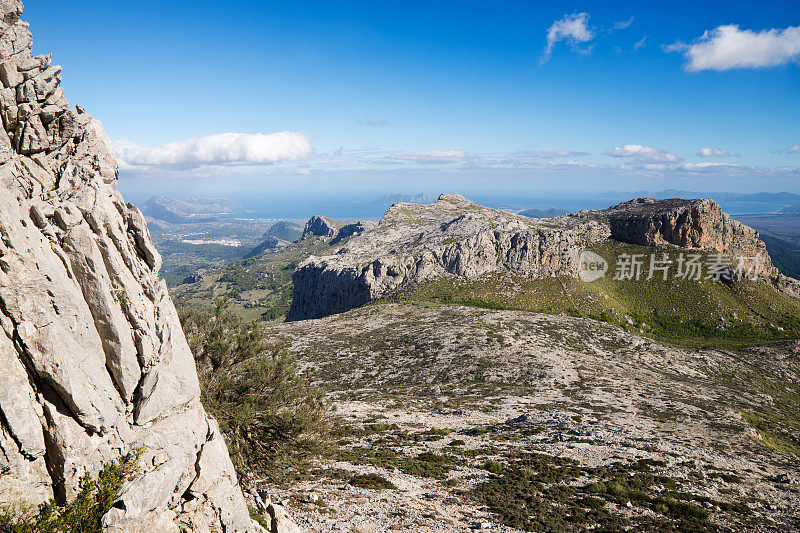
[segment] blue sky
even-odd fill
[[[699,191],[800,191],[800,5],[796,1],[776,2],[563,3],[543,2],[187,2],[30,2],[23,17],[32,25],[35,52],[54,54],[54,62],[63,65],[65,94],[100,119],[119,150],[121,170],[122,191],[201,190],[237,191],[370,190],[389,192],[472,190],[495,187],[507,190],[655,190],[671,187]]]

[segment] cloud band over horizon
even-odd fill
[[[115,141],[114,148],[121,168],[141,166],[146,167],[195,168],[206,165],[226,166],[231,165],[267,165],[285,161],[297,161],[308,158],[314,153],[309,134],[298,132],[285,131],[269,134],[225,133],[170,143],[157,147],[140,146],[130,141]]]

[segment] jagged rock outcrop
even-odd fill
[[[735,258],[748,258],[744,261],[746,266],[755,270],[759,276],[768,280],[779,289],[800,298],[800,283],[793,279],[782,276],[772,263],[764,242],[760,239],[758,231],[731,218],[715,201],[708,199],[686,200],[679,199],[659,200],[648,198],[638,198],[619,204],[608,209],[589,213],[590,218],[600,217],[608,221],[612,238],[625,242],[650,246],[669,244],[685,248],[713,251]],[[749,258],[760,258],[751,262]]]
[[[338,232],[339,225],[333,220],[326,217],[316,215],[308,220],[302,234],[302,239],[313,237],[334,238]]]
[[[597,213],[606,214],[610,225],[612,238],[622,241],[649,246],[668,244],[689,248],[717,251],[728,255],[754,257],[759,255],[765,258],[766,264],[762,265],[765,273],[771,266],[768,253],[756,230],[733,219],[723,211],[717,203],[710,199],[688,200],[658,200],[647,198],[640,198],[625,202]]]
[[[359,221],[359,222],[348,224],[339,229],[334,238],[332,239],[331,244],[334,245],[345,240],[354,235],[360,234],[369,229],[376,227],[377,223],[373,221]]]
[[[735,257],[762,257],[756,265],[759,275],[789,294],[800,295],[800,282],[779,275],[756,231],[730,218],[711,200],[666,200],[636,199],[605,210],[584,212],[547,219],[534,219],[480,206],[458,195],[442,195],[436,203],[428,205],[398,203],[392,206],[378,225],[352,238],[332,256],[308,258],[293,274],[294,290],[289,320],[317,318],[359,306],[407,284],[444,276],[458,276],[471,279],[493,272],[508,272],[534,278],[577,275],[579,254],[590,245],[608,238],[643,245],[669,245],[713,251]]]
[[[608,237],[608,227],[595,221],[583,221],[566,217],[543,221],[479,206],[458,195],[441,195],[435,204],[427,205],[399,203],[392,206],[377,226],[350,239],[335,255],[319,258],[311,257],[299,266],[293,276],[294,290],[289,320],[316,318],[347,310],[367,302],[412,281],[422,281],[440,276],[451,275],[474,278],[490,272],[506,271],[534,277],[549,276],[577,271],[579,252],[589,244]]]
[[[111,145],[100,123],[79,107],[70,108],[60,86],[61,68],[50,64],[50,55],[32,57],[29,25],[19,20],[23,8],[19,0],[0,0],[0,113],[4,129],[0,133],[0,381],[0,504],[26,502],[34,505],[53,497],[62,503],[75,497],[83,472],[97,473],[103,462],[115,460],[139,446],[146,446],[139,476],[125,484],[118,502],[102,521],[107,531],[254,531],[220,429],[203,409],[195,365],[165,283],[157,277],[161,260],[151,240],[142,213],[116,191],[117,165]]]
[[[337,244],[353,236],[361,233],[376,226],[375,221],[360,221],[350,224],[346,224],[326,217],[318,216],[313,216],[306,224],[301,239],[317,237],[317,238],[330,239],[330,243],[333,245]]]

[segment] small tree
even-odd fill
[[[228,302],[220,300],[211,312],[183,311],[182,322],[197,363],[202,389],[202,399],[205,406],[217,419],[228,440],[229,450],[241,478],[266,477],[279,483],[306,472],[313,458],[330,449],[332,442],[330,409],[322,393],[300,376],[298,365],[285,346],[269,342],[263,324],[256,322],[246,322],[233,312]]]

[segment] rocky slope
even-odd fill
[[[203,409],[194,362],[164,282],[157,277],[161,260],[150,238],[143,215],[116,191],[117,166],[110,142],[100,123],[79,107],[69,108],[60,86],[61,68],[50,64],[50,55],[32,57],[29,25],[19,20],[23,9],[19,0],[0,0],[0,80],[0,109],[4,131],[0,133],[0,347],[0,505],[26,502],[34,505],[53,497],[62,503],[73,499],[84,471],[96,474],[103,462],[115,460],[141,445],[146,447],[138,477],[124,485],[120,499],[102,521],[108,531],[249,531],[254,529],[220,430]]]
[[[638,244],[653,245],[669,244],[689,248],[712,250],[733,256],[760,256],[764,259],[758,266],[759,274],[786,292],[800,296],[800,286],[796,281],[782,277],[772,265],[756,231],[731,219],[712,200],[665,200],[637,199],[608,209],[546,219],[535,219],[479,206],[458,195],[442,195],[436,203],[428,205],[398,203],[392,206],[377,226],[352,239],[332,256],[308,258],[295,272],[293,301],[289,319],[296,320],[321,317],[359,306],[407,284],[445,276],[457,276],[472,280],[490,272],[508,272],[533,278],[578,275],[578,256],[586,247],[609,238]]]
[[[483,309],[448,305],[379,303],[317,320],[270,325],[270,336],[284,342],[313,382],[327,390],[341,419],[342,449],[335,460],[320,466],[320,478],[301,482],[280,495],[290,501],[295,519],[315,531],[410,531],[431,532],[479,530],[516,531],[508,514],[486,512],[493,508],[474,491],[513,464],[519,454],[534,452],[547,454],[541,465],[556,468],[561,458],[575,459],[582,468],[628,464],[627,480],[646,472],[660,477],[661,488],[643,484],[633,498],[617,499],[612,490],[592,493],[603,501],[584,500],[584,494],[564,495],[596,479],[590,476],[570,482],[547,480],[538,489],[522,484],[507,497],[523,499],[522,513],[553,523],[564,508],[577,512],[571,526],[529,527],[531,531],[589,531],[603,527],[613,531],[792,531],[800,528],[800,435],[796,402],[800,388],[800,342],[729,352],[717,349],[692,349],[666,345],[593,320],[520,311]],[[679,498],[705,510],[707,518],[692,524],[679,514],[649,503],[647,498]],[[397,488],[363,488],[348,480],[357,475],[380,474]],[[602,524],[604,512],[623,519],[624,523]],[[440,469],[419,464],[419,458],[437,461]],[[601,506],[601,515],[592,512],[586,503]],[[637,527],[636,523],[649,520],[663,522]],[[329,507],[312,504],[316,496]]]

